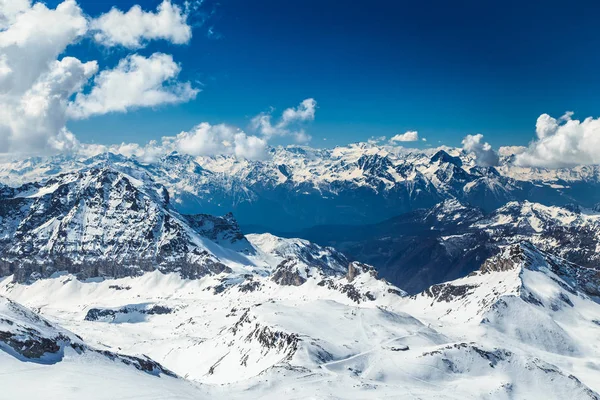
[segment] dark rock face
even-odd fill
[[[472,292],[477,286],[471,285],[463,285],[441,284],[437,284],[439,285],[434,285],[427,289],[424,294],[439,301],[449,302],[454,300],[458,298],[462,298],[466,296]]]
[[[306,282],[306,278],[302,277],[296,267],[297,265],[296,261],[292,259],[287,259],[280,263],[273,274],[271,279],[278,284],[284,286],[300,286]]]
[[[232,213],[229,213],[222,217],[205,214],[185,215],[184,217],[191,227],[202,236],[220,244],[240,244],[246,253],[254,253],[254,248],[248,243]]]
[[[147,357],[138,357],[119,354],[109,351],[92,349],[76,344],[72,344],[71,347],[82,352],[89,351],[100,354],[114,361],[119,361],[126,365],[132,366],[141,371],[153,375],[160,375],[162,374],[173,377],[178,377],[175,373],[167,369],[157,362]]]
[[[160,315],[169,314],[174,311],[171,308],[159,305],[154,305],[150,307],[144,306],[126,306],[119,309],[107,309],[93,308],[88,311],[85,318],[86,321],[114,321],[119,314],[126,314],[137,313],[145,315]]]
[[[350,263],[348,267],[348,272],[346,276],[348,282],[352,282],[357,276],[363,273],[368,273],[372,276],[376,278],[377,276],[377,272],[372,266],[355,261]]]
[[[331,290],[335,290],[347,295],[350,299],[358,304],[365,301],[372,301],[376,300],[375,296],[369,291],[362,291],[358,288],[351,282],[346,284],[333,282],[335,281],[330,278],[325,278],[318,283],[318,286],[325,287]],[[406,294],[396,289],[388,288],[388,293],[396,295],[402,297]]]
[[[488,273],[496,271],[507,271],[515,268],[519,266],[519,264],[525,262],[526,258],[521,246],[511,246],[508,251],[503,253],[502,255],[498,255],[486,260],[481,266],[480,271],[484,273]]]
[[[297,334],[291,334],[271,329],[270,327],[261,325],[257,323],[254,329],[246,338],[247,341],[257,340],[263,348],[270,350],[274,350],[285,353],[285,360],[290,360],[297,350],[300,339]]]
[[[246,275],[245,277],[245,281],[238,286],[238,290],[243,293],[252,292],[259,290],[262,284],[258,281],[253,280],[253,276],[251,275]]]
[[[60,342],[68,342],[69,338],[61,335],[51,338],[42,337],[40,333],[33,329],[28,329],[26,335],[11,333],[13,332],[4,332],[0,331],[0,342],[4,342],[19,354],[27,358],[34,359],[38,359],[47,354],[53,354],[58,353],[61,349]]]

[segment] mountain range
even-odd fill
[[[26,384],[33,379],[63,398],[113,399],[118,397],[165,398],[429,398],[452,399],[567,398],[600,399],[597,375],[600,365],[600,276],[598,249],[600,245],[600,170],[596,167],[549,170],[516,167],[508,154],[497,167],[481,167],[465,152],[449,148],[420,151],[365,144],[325,150],[296,147],[272,149],[270,160],[253,162],[226,157],[190,157],[174,153],[149,163],[116,154],[36,158],[0,163],[0,374],[14,377],[2,389],[9,398],[39,398],[39,386]]]
[[[452,198],[490,212],[510,201],[528,201],[560,206],[575,204],[589,209],[600,202],[600,166],[584,166],[555,170],[514,166],[514,156],[502,156],[498,167],[479,167],[472,156],[459,149],[449,148],[417,150],[363,143],[330,149],[315,149],[297,146],[272,148],[266,161],[251,161],[230,156],[195,157],[173,153],[148,162],[110,153],[88,157],[72,155],[29,159],[0,163],[0,182],[12,186],[48,178],[62,173],[107,166],[138,177],[147,176],[168,189],[174,208],[185,214],[202,213],[220,216],[232,211],[245,231],[293,232],[318,225],[376,223],[416,209],[433,207],[441,201]]]
[[[109,181],[124,176],[121,184],[130,186],[133,205],[123,215],[126,221],[138,221],[125,241],[132,248],[122,251],[118,243],[93,242],[84,249],[73,247],[71,252],[91,252],[86,264],[102,271],[103,256],[111,260],[111,268],[120,268],[121,264],[136,264],[134,268],[108,274],[114,277],[150,269],[156,264],[183,269],[190,275],[201,275],[208,269],[223,268],[216,259],[226,257],[222,249],[207,251],[190,232],[205,223],[209,231],[214,224],[228,232],[229,242],[217,241],[218,246],[242,248],[247,245],[242,238],[235,246],[231,241],[245,233],[272,233],[287,238],[302,237],[323,246],[335,247],[352,259],[374,265],[382,277],[411,293],[416,293],[431,285],[463,276],[477,269],[483,260],[499,251],[500,246],[534,235],[542,249],[557,248],[562,257],[585,266],[597,265],[596,246],[599,236],[595,210],[600,210],[600,166],[583,166],[560,169],[524,168],[514,164],[514,154],[503,155],[497,167],[479,167],[472,156],[459,149],[445,148],[418,150],[364,143],[330,149],[314,149],[296,146],[272,148],[267,161],[251,161],[228,156],[194,157],[174,153],[149,162],[110,153],[88,157],[73,155],[27,159],[0,163],[0,183],[7,185],[0,193],[2,202],[42,202],[44,193],[66,180],[75,181],[103,173]],[[13,223],[3,229],[13,247],[13,234],[26,241],[0,255],[0,268],[12,272],[10,252],[36,265],[49,243],[32,244]],[[107,215],[122,215],[119,207],[110,202],[99,209],[115,208],[102,218],[97,234],[123,229]],[[67,235],[63,231],[82,230],[83,221],[74,221],[79,226],[57,227],[64,247]],[[82,189],[72,184],[61,187],[74,202]],[[80,204],[68,205],[72,218],[86,218]],[[168,235],[150,247],[149,235]],[[92,182],[99,189],[95,196],[105,198],[106,187]],[[130,259],[112,263],[111,252]],[[145,210],[144,198],[152,198],[153,210]],[[45,221],[46,237],[55,222]],[[36,231],[27,233],[39,242],[41,236]],[[93,231],[85,230],[86,239],[93,237]],[[206,258],[208,253],[220,253],[216,258]],[[209,215],[227,215],[223,220]],[[44,211],[49,205],[35,204]],[[99,257],[99,248],[108,254]],[[28,251],[38,252],[37,260]],[[69,254],[64,262],[76,259]],[[182,254],[193,247],[192,254]],[[11,224],[6,218],[0,224]],[[181,229],[182,223],[192,229]],[[5,212],[12,213],[10,204]],[[26,217],[35,222],[36,216]],[[33,246],[31,251],[22,246]]]

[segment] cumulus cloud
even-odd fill
[[[188,82],[183,83],[174,81],[182,68],[168,54],[156,53],[147,58],[134,54],[120,61],[114,69],[101,72],[94,80],[94,86],[89,94],[78,93],[74,102],[69,104],[68,113],[70,117],[79,119],[112,112],[126,112],[131,108],[148,107],[185,102],[196,97],[198,91]]]
[[[284,110],[280,123],[281,124],[286,126],[292,123],[299,121],[311,121],[315,119],[316,106],[317,104],[315,100],[311,98],[302,101],[298,107],[294,108],[289,108]]]
[[[367,141],[368,144],[376,145],[386,140],[386,136],[381,136],[375,137],[377,136],[371,136]]]
[[[160,142],[152,141],[143,146],[135,143],[124,143],[109,146],[99,145],[80,145],[80,153],[90,156],[106,152],[110,152],[130,157],[135,157],[145,162],[153,162],[162,156],[175,152],[196,156],[230,155],[235,157],[253,160],[262,160],[268,158],[268,145],[265,139],[247,134],[243,131],[230,125],[223,124],[213,125],[205,122],[195,126],[192,130],[182,132],[175,136],[164,136]]]
[[[173,149],[188,154],[196,156],[208,156],[220,154],[231,155],[238,157],[250,159],[265,159],[267,152],[267,142],[263,139],[256,136],[249,136],[244,132],[234,127],[225,124],[213,125],[206,123],[201,123],[189,132],[183,132],[172,138],[164,138],[163,142],[164,147]]]
[[[533,141],[525,151],[517,155],[515,162],[519,165],[525,166],[554,168],[569,167],[577,165],[594,164],[600,164],[600,118],[589,117],[582,121],[572,119],[573,112],[567,112],[560,118],[556,119],[547,114],[543,114],[537,119],[536,128],[537,139]]]
[[[159,141],[151,141],[145,145],[141,145],[134,143],[123,143],[111,146],[82,144],[75,142],[79,153],[89,156],[109,152],[137,158],[145,162],[153,162],[162,156],[174,152],[196,156],[204,156],[227,155],[252,160],[263,160],[269,157],[268,141],[274,136],[266,134],[260,136],[249,134],[238,128],[227,124],[221,124],[213,125],[204,121],[188,131],[184,131],[174,136],[165,136]],[[285,120],[287,125],[291,121],[301,121],[314,119],[302,104],[310,104],[305,101],[297,108],[290,108],[286,110],[294,110],[295,114],[289,113]],[[301,128],[299,130],[286,132],[297,142],[305,142],[311,139]]]
[[[147,58],[137,55],[131,55],[120,61],[116,67],[98,73],[98,63],[92,60],[84,62],[67,54],[69,46],[87,38],[94,21],[91,22],[75,0],[63,0],[53,9],[41,2],[32,2],[28,0],[0,0],[0,152],[21,153],[36,153],[50,151],[69,151],[80,145],[76,138],[66,127],[68,120],[113,112],[124,112],[132,108],[177,103],[194,98],[197,92],[189,83],[176,81],[181,68],[170,56],[158,53]],[[156,13],[151,13],[157,26],[162,26],[164,20],[185,22],[181,9],[167,2],[163,2]],[[162,38],[177,43],[183,41],[183,34],[159,34],[153,31],[137,37],[141,41]],[[173,17],[174,12],[180,16],[180,21]],[[94,76],[93,85],[88,86]]]
[[[253,118],[251,122],[251,128],[259,133],[268,139],[275,136],[290,136],[294,138],[297,143],[306,143],[311,140],[311,136],[305,133],[306,132],[298,127],[303,122],[313,121],[315,117],[317,103],[312,97],[304,100],[295,108],[289,108],[285,109],[277,123],[273,124],[272,119],[272,114],[273,110],[267,113],[262,113]]]
[[[12,24],[15,18],[20,14],[26,11],[30,6],[30,0],[0,0],[0,29],[5,29]]]
[[[494,151],[489,143],[483,141],[483,134],[477,134],[475,135],[467,135],[462,142],[464,151],[473,154],[477,165],[485,167],[496,166],[499,162],[498,154]]]
[[[192,36],[192,30],[187,21],[188,15],[182,8],[168,0],[164,0],[158,7],[156,12],[145,12],[139,5],[135,5],[126,13],[114,7],[107,13],[91,21],[91,29],[96,32],[93,36],[95,40],[105,46],[122,46],[133,49],[143,47],[147,41],[160,39],[167,40],[175,44],[184,44],[189,42]]]
[[[68,45],[82,37],[87,31],[87,21],[82,11],[75,2],[67,0],[58,5],[55,9],[50,9],[41,3],[31,5],[27,2],[18,2],[6,1],[0,4],[0,11],[2,28],[0,32],[0,152],[39,151],[55,147],[68,149],[72,136],[66,132],[65,124],[66,120],[65,114],[68,98],[81,88],[89,77],[98,70],[95,62],[84,63],[74,58],[66,57],[59,61],[57,57],[65,50]]]
[[[417,141],[419,140],[419,136],[417,131],[407,131],[407,132],[393,136],[390,140],[390,142],[394,143],[395,142],[412,142]]]
[[[527,148],[523,146],[500,146],[498,150],[499,155],[504,156],[508,156],[517,155],[522,153],[527,150]]]

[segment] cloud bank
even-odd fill
[[[543,114],[537,119],[536,128],[536,138],[525,151],[517,155],[515,161],[518,165],[525,166],[555,168],[570,167],[578,165],[600,164],[600,118],[589,117],[582,121],[572,119],[573,113],[568,111],[561,117],[556,119],[547,114]]]
[[[419,135],[417,131],[408,131],[403,134],[398,134],[394,136],[389,141],[393,143],[398,142],[411,142],[418,141],[419,139]]]
[[[119,154],[129,157],[135,157],[144,162],[154,162],[162,156],[175,152],[196,156],[228,155],[251,160],[262,160],[268,158],[268,145],[265,139],[247,134],[238,128],[225,124],[212,125],[205,122],[196,126],[189,131],[185,131],[175,136],[165,136],[159,141],[151,141],[144,146],[134,143],[124,143],[117,145],[106,146],[102,145],[81,145],[79,151],[86,156],[90,156],[108,152]]]
[[[199,124],[189,131],[182,132],[175,136],[165,136],[159,141],[151,141],[145,145],[126,143],[111,146],[78,144],[77,151],[88,156],[109,152],[135,157],[145,162],[154,162],[163,155],[175,152],[196,156],[228,155],[251,160],[263,160],[268,158],[268,141],[278,135],[299,135],[304,134],[303,130],[292,131],[288,128],[294,124],[314,120],[315,116],[316,103],[315,99],[305,99],[298,107],[285,109],[280,119],[275,126],[270,124],[263,125],[254,125],[265,117],[270,115],[262,113],[252,119],[252,124],[257,131],[257,135],[249,134],[238,128],[227,124],[221,124],[215,125],[205,122]]]
[[[161,39],[176,44],[184,44],[189,42],[192,36],[192,30],[187,21],[188,16],[180,6],[172,4],[169,0],[164,0],[158,7],[156,12],[146,12],[138,5],[134,5],[129,11],[125,12],[113,7],[109,12],[91,21],[90,28],[94,33],[94,39],[99,43],[107,47],[118,46],[134,49],[143,47],[148,41]]]
[[[68,119],[81,119],[113,112],[126,112],[132,108],[157,106],[187,101],[194,98],[198,92],[189,82],[178,82],[177,78],[181,68],[168,54],[156,53],[148,57],[129,53],[116,67],[99,72],[98,63],[92,60],[84,62],[74,57],[62,56],[70,46],[92,36],[103,44],[137,48],[151,40],[161,39],[176,44],[188,43],[192,28],[186,24],[187,16],[181,8],[166,0],[161,3],[156,12],[144,12],[138,5],[125,14],[115,9],[95,19],[88,17],[75,0],[64,0],[53,9],[41,2],[31,2],[27,0],[0,0],[0,153],[29,153],[73,150],[79,145],[75,137],[66,127]]]
[[[316,111],[317,103],[312,97],[304,100],[295,108],[287,108],[282,114],[279,120],[274,124],[272,121],[272,111],[268,113],[262,113],[253,118],[251,122],[251,129],[259,133],[267,139],[277,136],[290,136],[298,143],[306,143],[311,140],[311,136],[307,134],[300,126],[302,123],[314,120]]]
[[[467,135],[462,142],[464,151],[471,154],[475,157],[475,161],[478,166],[487,167],[497,166],[499,162],[499,155],[494,151],[489,143],[483,141],[483,134],[477,134],[475,135]]]

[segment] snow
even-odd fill
[[[446,285],[466,289],[444,299],[424,295],[401,297],[388,292],[390,287],[363,271],[353,283],[372,292],[375,300],[356,302],[338,290],[319,285],[323,277],[311,277],[301,286],[279,286],[267,276],[254,276],[251,281],[260,283],[257,290],[241,291],[246,279],[234,273],[187,280],[176,274],[147,273],[142,276],[85,283],[65,274],[26,285],[14,284],[9,277],[0,282],[0,294],[9,296],[77,334],[92,346],[131,355],[145,354],[174,372],[181,378],[157,377],[88,354],[78,355],[66,352],[63,361],[30,370],[20,361],[0,352],[0,374],[9,372],[17,379],[7,387],[8,393],[31,399],[40,392],[34,387],[20,388],[27,379],[42,383],[65,398],[77,394],[94,399],[138,396],[142,398],[290,398],[349,399],[390,397],[455,399],[464,398],[594,398],[593,390],[600,390],[596,376],[600,358],[600,324],[600,305],[583,293],[575,283],[551,271],[544,255],[526,246],[527,264],[517,262],[510,269],[476,273]],[[269,235],[256,235],[250,239],[262,252],[278,259],[285,248],[294,255],[297,244],[311,245],[294,239],[282,239]],[[149,311],[154,305],[169,308],[171,313],[121,315],[114,319],[85,319],[90,309],[117,310],[124,308]],[[100,377],[116,382],[102,391]],[[230,288],[215,293],[215,286],[230,281]],[[336,285],[349,283],[345,276],[331,278]],[[573,373],[582,383],[568,377]]]
[[[190,399],[209,398],[200,388],[183,380],[169,377],[157,378],[140,372],[130,367],[106,360],[102,356],[95,354],[80,356],[73,350],[68,350],[62,362],[52,365],[25,363],[5,353],[0,351],[0,380],[2,384],[2,397],[9,399],[36,400],[40,398],[74,400],[86,399],[95,400],[135,399]]]

